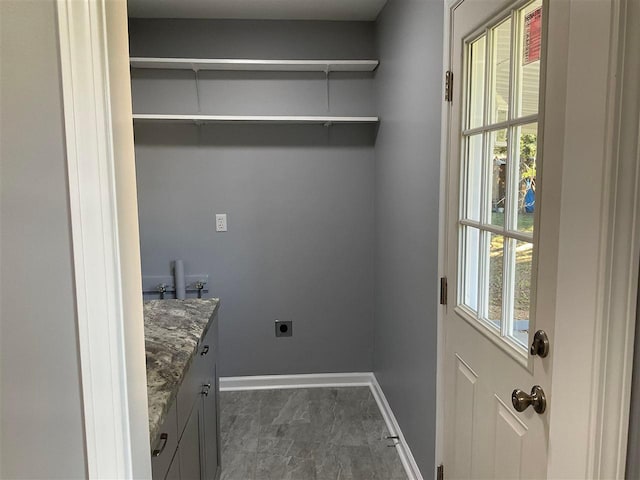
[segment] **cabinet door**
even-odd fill
[[[201,411],[200,402],[197,402],[192,411],[180,441],[178,450],[180,465],[180,478],[183,480],[200,480],[202,473],[202,460],[200,448],[200,439],[203,433],[201,423]]]
[[[180,471],[180,467],[179,454],[177,451],[173,458],[170,466],[166,475],[165,480],[181,480]]]
[[[176,406],[174,402],[168,412],[166,419],[160,428],[160,434],[158,439],[154,444],[151,451],[152,477],[155,480],[164,480],[166,476],[178,445],[178,438],[176,414]]]
[[[202,395],[202,402],[203,424],[203,439],[202,439],[204,454],[205,474],[204,478],[207,480],[216,480],[220,471],[219,431],[218,404],[218,392],[217,377],[214,366],[213,376],[211,383],[212,386],[208,395]]]

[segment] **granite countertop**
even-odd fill
[[[185,374],[190,366],[199,342],[207,332],[214,314],[218,309],[219,299],[195,299],[171,300],[153,300],[144,302],[144,319],[150,440],[153,445],[157,439],[159,429],[166,417],[168,409],[176,396]]]

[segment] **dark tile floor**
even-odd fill
[[[395,448],[386,446],[392,442],[384,438],[389,434],[373,396],[367,387],[345,387],[224,392],[220,392],[222,457],[223,470],[221,480],[394,480],[407,478]]]

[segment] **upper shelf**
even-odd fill
[[[131,68],[160,69],[212,70],[245,71],[286,71],[351,72],[362,71],[367,72],[375,70],[379,64],[379,60],[269,60],[247,59],[210,59],[176,58],[130,57]]]
[[[326,125],[342,123],[377,123],[380,118],[373,116],[250,116],[228,115],[192,115],[170,114],[133,114],[133,119],[137,121],[181,123],[187,122],[204,123],[272,123],[311,124],[324,124]]]

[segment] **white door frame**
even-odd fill
[[[559,99],[557,112],[547,112],[546,121],[562,119],[565,139],[561,147],[563,192],[582,193],[584,181],[591,182],[586,191],[596,194],[589,203],[593,206],[579,218],[562,216],[565,209],[560,204],[561,225],[557,296],[555,308],[557,321],[552,341],[555,347],[550,408],[551,421],[548,468],[548,478],[624,478],[627,440],[640,250],[640,149],[638,142],[640,112],[638,98],[639,73],[637,51],[639,28],[626,13],[633,0],[602,0],[595,2],[567,1],[550,3],[552,28],[566,31],[566,45],[555,45],[552,61],[565,62],[567,89],[552,94]],[[441,192],[439,262],[441,275],[446,275],[446,236],[448,168],[447,158],[449,105],[445,103],[442,116]],[[443,459],[443,387],[444,315],[446,306],[438,314],[438,389],[436,459],[439,464]],[[444,21],[445,71],[450,63],[449,53],[452,10],[460,0],[452,0],[446,4]],[[583,331],[577,332],[564,327],[560,319],[577,314],[585,321]],[[571,288],[576,273],[591,274],[592,285],[589,291]],[[596,270],[580,270],[585,250],[597,259]],[[591,152],[602,152],[602,158],[592,161],[580,175],[567,175],[584,167],[582,160]],[[582,249],[571,248],[578,237],[582,243]],[[569,398],[581,399],[569,408]],[[592,352],[592,363],[582,361]]]
[[[640,235],[640,58],[637,54],[640,48],[640,25],[637,21],[640,10],[640,6],[637,1],[627,0],[615,4],[612,19],[620,23],[615,41],[618,48],[618,57],[611,60],[617,64],[616,78],[612,80],[612,122],[611,152],[612,162],[610,174],[609,193],[611,205],[608,218],[609,224],[607,269],[603,281],[603,311],[604,321],[598,334],[601,339],[602,357],[599,382],[601,387],[595,392],[594,407],[598,422],[594,427],[598,435],[593,446],[595,456],[593,468],[601,477],[622,478],[625,472],[628,432],[637,307]]]
[[[140,261],[128,50],[126,0],[57,0],[59,41],[62,81],[75,280],[84,417],[84,424],[88,478],[151,478]]]

